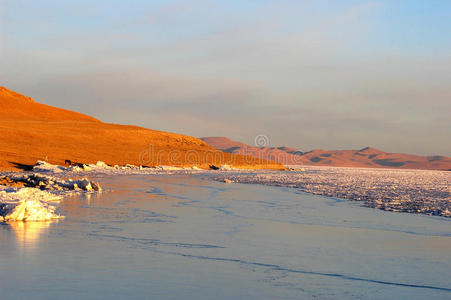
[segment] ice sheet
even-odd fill
[[[365,206],[391,211],[415,213],[451,217],[451,172],[444,171],[422,170],[369,169],[361,168],[313,167],[306,167],[304,171],[290,172],[269,172],[223,173],[219,172],[214,176],[215,180],[227,182],[247,183],[289,187],[313,194],[358,201],[362,201]]]

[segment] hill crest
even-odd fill
[[[26,96],[23,95],[11,90],[6,88],[7,87],[0,86],[0,99],[4,99],[8,98],[12,100],[26,101],[31,102],[35,102],[33,98]]]
[[[3,87],[0,90],[0,154],[0,169],[9,170],[26,165],[34,165],[37,160],[44,160],[54,164],[62,165],[67,160],[79,163],[94,163],[100,160],[112,165],[123,165],[127,164],[152,166],[161,165],[184,166],[195,166],[207,168],[211,165],[227,164],[240,168],[271,168],[282,169],[282,165],[272,162],[218,151],[197,138],[178,134],[153,130],[135,126],[104,123],[94,118],[84,114],[35,102],[32,98],[25,96]]]

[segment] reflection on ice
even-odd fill
[[[11,222],[7,225],[11,228],[15,235],[18,248],[27,249],[33,249],[37,247],[40,238],[42,234],[46,232],[52,222]]]

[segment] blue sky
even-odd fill
[[[268,135],[273,146],[286,145],[305,150],[317,148],[332,149],[354,149],[371,146],[392,152],[451,155],[451,1],[151,1],[18,1],[0,0],[0,84],[33,97],[41,102],[90,114],[108,122],[135,124],[151,128],[197,136],[224,136],[250,143],[258,133]]]

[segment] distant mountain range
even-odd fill
[[[214,148],[229,153],[246,155],[274,161],[287,165],[301,165],[355,167],[386,168],[419,169],[451,170],[451,158],[444,156],[421,156],[408,154],[394,153],[389,153],[369,147],[358,150],[315,150],[304,152],[288,147],[257,147],[248,145],[244,143],[233,141],[225,137],[205,137],[200,139]]]

